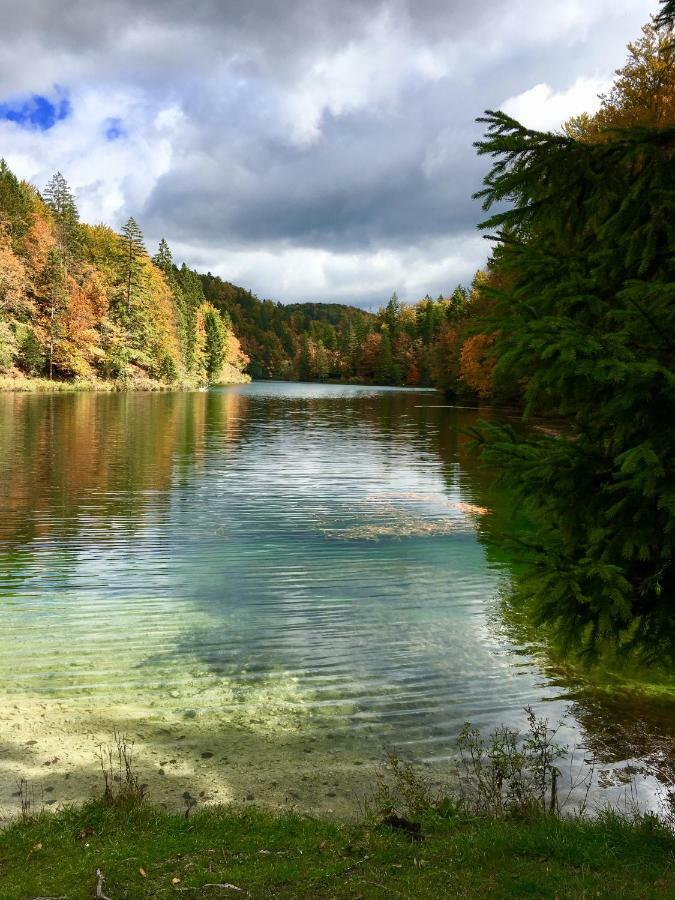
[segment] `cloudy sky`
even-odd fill
[[[0,150],[16,173],[41,187],[58,168],[76,191],[83,220],[117,226],[131,214],[142,224],[150,250],[164,234],[177,260],[218,274],[272,299],[334,301],[378,306],[396,289],[404,300],[446,291],[467,280],[486,258],[486,243],[474,230],[482,211],[470,197],[485,170],[470,145],[480,135],[473,120],[485,108],[502,108],[532,127],[556,129],[570,115],[594,108],[625,56],[625,47],[658,7],[654,0],[227,0],[21,0],[3,5],[0,50]]]

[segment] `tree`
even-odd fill
[[[142,270],[141,259],[146,253],[142,231],[133,217],[129,218],[120,231],[123,242],[122,262],[123,270],[123,281],[125,285],[126,309],[127,318],[131,316],[132,308],[132,293],[139,285]]]
[[[12,252],[9,231],[0,220],[0,314],[11,315],[19,315],[30,306],[26,296],[28,281],[26,267],[20,258]]]
[[[196,342],[197,326],[197,311],[205,300],[204,290],[199,275],[183,264],[176,274],[175,302],[178,309],[177,315],[181,336],[181,350],[185,367],[188,372],[195,371],[197,356]]]
[[[609,93],[601,96],[601,107],[595,115],[584,114],[572,118],[565,124],[565,131],[571,137],[589,140],[611,140],[614,129],[635,126],[642,126],[662,128],[675,124],[675,58],[672,26],[659,29],[647,24],[642,30],[642,37],[637,41],[628,45],[629,54],[625,65],[616,71],[616,79]]]
[[[483,399],[490,397],[493,390],[493,372],[495,364],[495,359],[493,350],[494,340],[494,334],[477,333],[468,337],[462,345],[460,353],[460,376],[465,385],[473,392]]]
[[[401,311],[401,305],[397,293],[394,291],[385,309],[383,316],[383,321],[387,326],[392,337],[397,332],[399,323],[399,318]]]
[[[20,182],[10,170],[4,158],[0,158],[0,210],[13,246],[23,237],[30,226],[33,213],[33,196],[30,188],[24,183]]]
[[[142,234],[136,222],[130,218],[119,235],[105,226],[80,224],[74,197],[61,173],[55,173],[42,194],[14,177],[4,161],[0,161],[0,371],[20,370],[31,375],[71,378],[101,375],[119,379],[160,378],[171,380],[192,373],[202,382],[225,371],[228,377],[237,377],[249,361],[234,334],[228,313],[205,303],[201,278],[186,267],[175,269],[167,242],[162,240],[154,265],[145,251]]]
[[[661,9],[655,18],[655,26],[658,28],[672,28],[675,23],[675,0],[661,0],[662,7]]]
[[[476,146],[495,160],[480,193],[486,210],[497,203],[502,208],[482,225],[497,237],[492,268],[502,278],[490,322],[496,333],[496,372],[524,385],[525,418],[534,413],[557,415],[559,434],[516,431],[507,425],[485,424],[475,433],[487,461],[502,473],[527,506],[537,527],[537,537],[522,545],[524,570],[519,589],[538,621],[554,626],[558,635],[591,651],[609,643],[666,659],[673,656],[675,576],[675,472],[671,462],[675,453],[675,263],[673,248],[675,236],[675,127],[633,127],[621,129],[600,143],[529,130],[502,113],[486,113],[487,136]]]
[[[165,238],[161,238],[159,244],[157,252],[153,258],[154,263],[160,268],[165,275],[171,274],[173,269],[173,259],[171,251]]]
[[[202,312],[205,332],[205,367],[209,381],[214,380],[223,368],[227,338],[223,322],[218,312],[209,304],[205,304]]]
[[[54,216],[56,231],[57,245],[63,265],[66,270],[72,258],[77,255],[79,242],[79,215],[73,193],[70,189],[66,180],[60,172],[56,172],[47,184],[43,193],[46,204],[51,210]]]
[[[378,383],[385,385],[397,385],[401,383],[401,373],[399,368],[393,357],[392,348],[390,337],[387,329],[384,329],[381,334],[375,372],[375,378]]]
[[[54,376],[54,369],[55,355],[58,343],[63,334],[61,319],[68,305],[68,279],[61,252],[53,251],[50,255],[49,263],[42,272],[43,288],[46,299],[46,306],[41,309],[42,315],[37,318],[47,336],[47,354],[48,376],[51,381]]]

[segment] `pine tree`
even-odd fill
[[[52,210],[57,218],[74,222],[79,221],[79,216],[73,195],[63,175],[57,171],[52,177],[46,186],[43,193],[45,201]]]
[[[4,158],[0,158],[0,210],[6,223],[13,243],[22,237],[30,227],[32,208],[30,193],[26,186],[19,181],[9,168]]]
[[[673,656],[675,626],[675,468],[675,256],[675,128],[625,128],[603,143],[578,142],[568,136],[530,131],[501,112],[486,113],[487,137],[476,146],[495,161],[480,193],[486,208],[505,205],[484,224],[497,242],[491,269],[500,276],[500,289],[492,288],[494,312],[486,324],[496,333],[497,374],[524,386],[525,418],[534,413],[556,415],[560,433],[523,432],[504,425],[486,424],[476,433],[487,461],[501,471],[528,507],[537,527],[537,538],[522,546],[525,570],[520,589],[539,621],[553,624],[560,636],[594,650],[610,642],[657,656]]]
[[[181,267],[176,274],[176,282],[177,286],[176,301],[180,308],[179,321],[181,329],[181,349],[186,370],[192,372],[196,364],[196,332],[198,311],[205,299],[201,281],[197,273],[190,269],[183,263]]]
[[[675,0],[661,0],[662,7],[654,20],[656,28],[672,28],[675,24]]]
[[[124,276],[126,303],[126,312],[128,318],[131,314],[132,306],[132,293],[138,282],[140,274],[140,260],[146,253],[142,231],[134,218],[130,217],[121,229],[121,236],[123,240],[123,246],[122,261]]]
[[[78,254],[79,244],[79,215],[74,196],[65,178],[60,172],[56,172],[45,187],[43,194],[47,206],[51,209],[54,216],[58,246],[64,268],[68,269],[71,259]]]
[[[390,335],[394,336],[398,329],[399,319],[401,311],[401,305],[397,293],[394,291],[385,309],[383,318],[389,329]]]
[[[205,335],[205,349],[204,347],[206,373],[209,381],[213,381],[222,371],[227,343],[227,336],[224,324],[218,312],[208,303],[203,308],[203,319]]]
[[[157,252],[153,258],[153,262],[167,275],[171,274],[173,269],[173,257],[169,246],[165,238],[161,238]]]

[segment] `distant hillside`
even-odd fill
[[[413,305],[400,303],[395,293],[376,315],[349,305],[310,303],[284,305],[268,300],[261,301],[252,293],[210,274],[200,276],[205,298],[230,319],[250,360],[247,371],[255,378],[345,381],[391,385],[436,386],[450,394],[472,398],[492,396],[492,374],[493,370],[492,335],[478,328],[477,323],[491,305],[484,292],[490,276],[479,272],[469,290],[458,286],[450,296],[433,299],[427,296]]]
[[[377,325],[376,316],[355,307],[336,304],[307,303],[286,305],[269,300],[260,300],[249,291],[209,274],[200,276],[205,297],[216,307],[229,316],[250,360],[247,371],[254,378],[297,379],[301,377],[338,380],[353,377],[357,361],[355,352]]]

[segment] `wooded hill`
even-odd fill
[[[239,381],[248,360],[241,349],[229,318],[205,300],[199,277],[185,267],[176,270],[165,241],[153,260],[147,253],[139,225],[130,217],[119,234],[104,225],[92,226],[80,223],[75,199],[61,173],[55,174],[41,194],[32,186],[17,179],[2,160],[0,164],[0,373],[57,379],[104,379],[126,384],[147,384],[150,380],[173,383],[203,384],[210,381]]]

